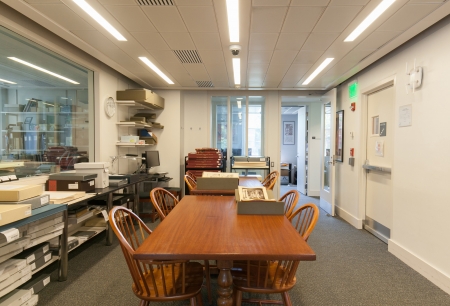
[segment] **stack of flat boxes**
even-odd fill
[[[194,173],[197,177],[201,177],[204,171],[213,172],[221,172],[223,165],[223,158],[222,153],[220,150],[212,148],[198,148],[195,153],[189,153],[187,162],[186,169]]]

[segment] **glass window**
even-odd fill
[[[228,136],[227,138],[228,124],[228,116],[227,97],[215,96],[212,99],[212,113],[213,147],[225,150],[227,149],[227,142]]]
[[[232,144],[232,156],[245,156],[246,142],[246,96],[231,96],[230,99],[231,111],[232,115],[231,120]]]
[[[1,135],[0,144],[1,152],[0,175],[16,174],[17,178],[73,169],[74,163],[88,160],[90,130],[89,111],[92,105],[93,83],[92,72],[0,26],[0,46],[9,46],[0,49],[0,112]]]
[[[248,156],[263,156],[263,136],[264,114],[264,97],[254,97],[250,96],[249,99],[248,134]]]

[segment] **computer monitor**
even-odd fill
[[[146,168],[149,169],[153,167],[160,166],[159,151],[147,151],[143,154],[145,158],[145,160]]]

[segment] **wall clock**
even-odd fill
[[[104,107],[105,105],[105,112],[107,116],[111,118],[116,112],[116,105],[115,101],[112,97],[108,97],[105,102]]]

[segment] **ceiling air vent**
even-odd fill
[[[174,5],[173,0],[136,0],[139,5],[144,6],[172,6]]]
[[[214,87],[213,83],[210,81],[196,81],[196,82],[199,88],[200,87]]]
[[[182,64],[183,63],[202,63],[202,61],[197,51],[195,50],[173,50],[174,54],[178,57]]]

